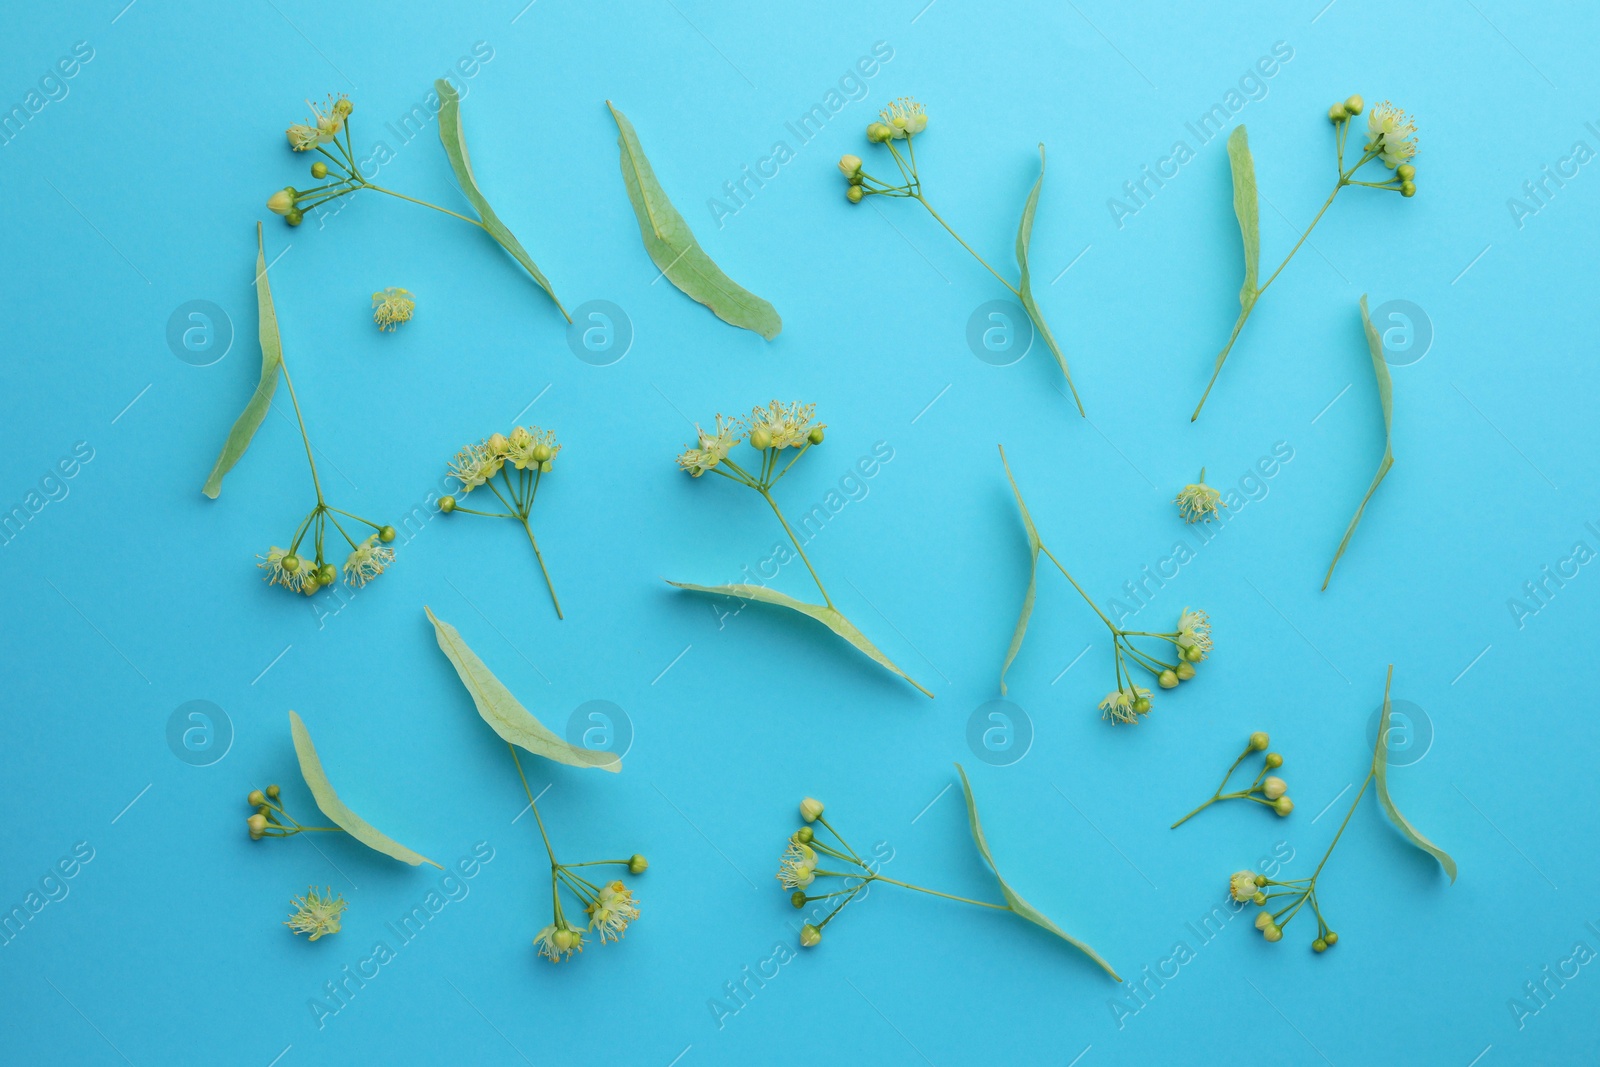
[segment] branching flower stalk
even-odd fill
[[[539,955],[555,962],[561,962],[582,951],[586,933],[597,934],[601,943],[621,940],[628,926],[641,914],[638,903],[631,890],[619,879],[600,884],[579,873],[580,868],[621,865],[636,877],[649,867],[646,858],[638,853],[623,859],[564,864],[558,860],[535,799],[522,768],[515,744],[508,744],[551,866],[552,921],[534,937]],[[572,894],[588,917],[586,922],[569,920],[562,901],[562,889]]]
[[[507,510],[502,512],[483,511],[463,506],[454,495],[443,496],[438,502],[441,511],[518,520],[525,530],[545,581],[558,619],[564,616],[531,525],[530,516],[542,477],[552,470],[554,459],[563,446],[556,443],[554,431],[517,426],[509,436],[498,433],[460,450],[451,464],[447,475],[461,483],[460,495],[464,497],[479,486],[486,486]]]
[[[285,838],[306,832],[345,832],[339,826],[304,826],[286,812],[280,803],[280,787],[276,784],[269,784],[265,791],[257,789],[248,793],[247,802],[256,811],[246,820],[251,840],[259,840],[263,838]]]
[[[1265,750],[1270,742],[1269,735],[1262,730],[1251,734],[1246,747],[1227,771],[1212,797],[1173,824],[1171,828],[1175,829],[1214,803],[1224,800],[1241,799],[1249,800],[1270,807],[1279,817],[1285,817],[1293,810],[1294,804],[1287,794],[1287,784],[1280,778],[1267,773],[1283,765],[1283,757],[1278,752],[1268,752],[1264,757],[1262,769],[1246,789],[1223,793],[1229,780],[1240,765],[1251,753]]]
[[[1335,129],[1337,179],[1332,191],[1283,261],[1261,285],[1255,285],[1259,255],[1259,240],[1254,169],[1242,126],[1230,137],[1229,150],[1234,169],[1235,205],[1245,237],[1246,279],[1241,294],[1241,311],[1224,348],[1219,353],[1212,376],[1190,420],[1197,419],[1226,359],[1260,298],[1289,263],[1341,191],[1349,185],[1397,192],[1405,198],[1414,197],[1416,168],[1411,161],[1417,152],[1415,123],[1405,112],[1386,101],[1376,106],[1368,116],[1367,139],[1358,159],[1347,168],[1345,154],[1352,119],[1364,111],[1363,97],[1354,95],[1329,107],[1328,116]],[[1356,173],[1376,160],[1393,173],[1377,182],[1356,178]]]
[[[839,167],[849,183],[846,194],[851,203],[860,204],[868,195],[914,199],[981,265],[1017,298],[1062,370],[1080,415],[1084,415],[1084,409],[1070,375],[1065,358],[1032,295],[1027,260],[1033,215],[1043,178],[1044,146],[1040,144],[1041,174],[1027,201],[1017,239],[1017,252],[1021,274],[1019,282],[1014,284],[995,269],[941,216],[924,195],[915,153],[915,138],[927,127],[928,119],[923,105],[907,96],[894,101],[880,112],[880,121],[869,124],[865,132],[870,143],[881,144],[888,150],[899,173],[899,182],[881,179],[865,171],[860,157],[850,154],[841,157]],[[896,145],[896,141],[904,141],[904,153]]]

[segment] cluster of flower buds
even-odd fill
[[[1321,914],[1316,898],[1315,877],[1288,881],[1277,881],[1248,870],[1241,870],[1230,877],[1229,891],[1232,899],[1240,903],[1252,903],[1263,908],[1256,916],[1254,924],[1268,942],[1275,943],[1282,940],[1284,929],[1301,908],[1309,904],[1318,921],[1318,933],[1311,945],[1314,952],[1321,953],[1338,942],[1340,936],[1329,927]]]
[[[307,100],[311,113],[311,122],[291,124],[286,131],[288,142],[295,152],[317,151],[332,160],[346,175],[332,183],[303,191],[288,185],[272,195],[266,203],[270,211],[281,216],[292,226],[300,226],[305,212],[359,186],[359,180],[348,176],[356,173],[356,167],[347,143],[341,143],[339,137],[347,128],[346,120],[353,111],[353,105],[347,96],[339,95],[321,108]],[[320,181],[326,178],[329,172],[327,164],[320,159],[311,165],[311,177]],[[331,145],[345,158],[339,159],[327,151],[326,145]]]
[[[1205,612],[1186,607],[1181,614],[1177,630],[1169,633],[1156,633],[1125,631],[1108,622],[1114,634],[1115,662],[1118,688],[1109,693],[1099,705],[1104,717],[1115,723],[1129,724],[1138,722],[1138,716],[1148,713],[1152,707],[1150,690],[1132,683],[1134,664],[1154,673],[1160,688],[1171,689],[1195,677],[1197,664],[1207,658],[1213,646],[1209,619]],[[1167,663],[1132,643],[1132,637],[1156,638],[1172,643],[1176,663]]]
[[[270,784],[264,791],[259,789],[253,790],[247,795],[247,802],[255,811],[246,819],[250,840],[259,840],[264,837],[277,838],[286,838],[302,832],[341,832],[339,827],[314,827],[302,825],[286,812],[279,802],[281,788],[276,784]]]
[[[1221,800],[1244,799],[1269,807],[1281,818],[1293,812],[1294,805],[1287,793],[1287,784],[1283,779],[1268,773],[1282,766],[1283,758],[1280,753],[1266,751],[1270,743],[1270,735],[1262,730],[1251,733],[1244,750],[1232,764],[1212,797],[1174,824],[1175,828],[1212,804]],[[1224,793],[1230,779],[1242,762],[1254,752],[1265,752],[1261,769],[1246,789]]]
[[[360,587],[380,575],[394,562],[395,552],[387,546],[396,539],[396,530],[390,525],[380,525],[320,503],[299,527],[288,550],[273,544],[257,566],[265,572],[263,581],[309,596],[338,582],[341,569],[325,559],[323,542],[326,522],[331,520],[350,545],[351,550],[342,568],[345,580],[351,586]],[[372,527],[375,532],[359,542],[353,539],[332,516],[333,511]],[[298,554],[302,542],[309,532],[316,552],[309,560]]]
[[[552,923],[541,929],[533,940],[539,955],[554,962],[562,962],[583,950],[586,933],[597,934],[601,944],[622,939],[629,925],[640,917],[640,907],[631,890],[619,879],[599,885],[574,872],[575,868],[608,864],[624,865],[632,875],[640,875],[649,865],[643,855],[635,854],[627,860],[561,865],[555,865],[553,877],[559,881],[554,897],[554,914]],[[562,908],[559,886],[564,886],[578,898],[589,918],[587,924],[573,922],[566,917]]]
[[[1391,189],[1408,198],[1414,196],[1416,169],[1412,161],[1417,151],[1415,122],[1401,109],[1386,101],[1373,107],[1368,115],[1367,141],[1362,163],[1377,158],[1394,173],[1393,179],[1382,183],[1356,183]],[[1338,143],[1342,160],[1346,124],[1366,109],[1361,95],[1354,95],[1329,107],[1328,116],[1338,129]]]
[[[911,139],[926,128],[928,120],[924,106],[909,97],[902,97],[881,110],[879,120],[869,124],[865,133],[870,143],[887,145],[903,179],[902,184],[892,184],[876,178],[864,171],[862,158],[852,154],[842,156],[838,165],[847,181],[846,195],[851,203],[859,203],[868,195],[913,196],[920,190],[915,164],[915,154]],[[907,157],[901,155],[894,141],[906,141]]]
[[[815,422],[815,405],[796,402],[785,404],[775,399],[767,405],[755,407],[746,419],[716,417],[714,433],[708,433],[697,424],[697,446],[686,449],[677,458],[679,467],[697,479],[709,470],[751,485],[765,484],[769,489],[788,469],[788,464],[774,475],[777,455],[787,448],[799,450],[790,460],[790,466],[809,446],[821,444],[825,438],[826,425]],[[763,458],[757,475],[752,475],[728,458],[732,448],[746,440]]]

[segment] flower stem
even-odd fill
[[[916,891],[944,898],[997,910],[1013,910],[1009,905],[997,904],[976,900],[925,888],[878,874],[868,875],[867,881],[881,881]]]
[[[564,618],[559,602],[536,540],[526,517],[522,516],[521,520],[527,534],[544,577],[559,620]]]
[[[822,595],[826,606],[831,609],[835,608],[832,601],[794,532],[782,514],[778,506],[768,490],[759,486],[755,486],[776,515],[797,551]]]
[[[486,229],[480,221],[428,202],[408,196],[368,182],[362,181],[363,186],[372,190],[390,195],[455,217],[482,229]]]
[[[520,760],[516,750],[516,746],[508,742],[508,747],[511,753],[519,775],[529,801],[529,805],[534,815],[552,866],[552,879],[553,893],[555,888],[555,875],[560,866],[554,855],[553,849],[532,793],[520,764]],[[556,906],[559,914],[559,897],[557,896]]]
[[[287,385],[307,456],[319,508],[324,507],[324,500],[307,431],[287,365],[280,356],[279,366]]]
[[[939,214],[919,191],[912,194],[942,227],[987,270],[1011,292],[1020,299],[1021,295],[1019,289],[1002,276],[979,255]]]

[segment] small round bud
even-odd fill
[[[1323,939],[1327,946],[1333,946],[1338,942],[1339,936],[1336,932],[1329,930],[1324,934]]]
[[[1258,751],[1266,749],[1270,742],[1269,734],[1263,731],[1256,731],[1251,734],[1249,738],[1249,747],[1251,750]]]
[[[1162,688],[1167,689],[1175,688],[1179,683],[1179,676],[1172,670],[1168,669],[1162,671],[1158,677],[1158,683]]]
[[[1177,665],[1175,673],[1180,680],[1188,680],[1194,678],[1196,671],[1192,663],[1185,661]]]
[[[1251,898],[1251,901],[1258,906],[1266,905],[1266,897],[1265,893],[1258,890]]]
[[[1329,107],[1328,116],[1331,121],[1336,123],[1348,119],[1349,115],[1343,104],[1337,103]]]
[[[801,909],[807,904],[807,896],[804,890],[796,889],[792,894],[790,900],[794,908]]]
[[[534,446],[532,454],[534,460],[541,464],[548,462],[552,459],[554,454],[551,448],[548,444],[540,443]]]
[[[291,187],[286,187],[271,195],[267,202],[267,207],[274,213],[285,216],[289,215],[294,209],[296,198],[296,191]]]
[[[813,427],[808,434],[807,439],[811,445],[820,445],[825,440],[825,434],[822,427]]]
[[[822,935],[821,930],[816,926],[808,923],[803,925],[800,932],[800,944],[806,948],[814,947],[821,942]]]
[[[850,185],[847,190],[846,195],[848,201],[854,204],[860,203],[864,197],[865,193],[863,187],[859,185]]]
[[[1274,943],[1280,940],[1283,936],[1281,928],[1274,923],[1270,923],[1262,929],[1263,935],[1266,941]]]
[[[287,573],[295,573],[298,569],[300,565],[300,560],[295,554],[287,554],[280,559],[279,564],[281,569]]]
[[[862,168],[863,162],[860,157],[852,154],[844,154],[837,163],[841,172],[848,178],[853,181],[857,180]]]
[[[499,453],[506,451],[509,447],[509,442],[506,436],[498,432],[490,435],[487,441],[487,445],[491,452]]]
[[[871,143],[885,143],[892,139],[893,131],[887,124],[880,122],[873,122],[866,127],[866,136]]]
[[[276,784],[270,784],[265,791],[268,798],[276,800],[280,795],[280,787]]]
[[[301,588],[301,593],[309,597],[313,595],[321,588],[322,584],[318,579],[316,570],[314,571],[303,580]]]
[[[1286,782],[1281,778],[1274,776],[1268,776],[1262,784],[1263,795],[1269,800],[1275,801],[1284,796],[1287,790]]]
[[[312,177],[319,180],[326,177],[328,170],[326,163],[320,161],[312,163],[311,171]]]
[[[1132,708],[1135,713],[1141,714],[1148,713],[1152,706],[1150,699],[1147,697],[1141,697],[1133,702]]]
[[[649,866],[647,859],[641,854],[636,853],[631,856],[628,862],[628,868],[630,873],[637,876],[643,873]]]
[[[1326,950],[1328,946],[1326,940],[1319,937],[1312,942],[1312,948],[1314,952],[1321,953]]]
[[[1402,182],[1399,190],[1402,196],[1409,199],[1415,195],[1416,189],[1414,182],[1409,181]]]
[[[576,946],[579,940],[578,935],[570,929],[563,928],[552,934],[552,942],[557,949],[564,952],[569,951]]]
[[[822,802],[812,797],[805,797],[800,805],[800,812],[805,822],[810,823],[815,822],[824,813],[824,806]]]
[[[758,450],[764,451],[772,446],[771,432],[763,427],[758,427],[749,434],[749,444]]]
[[[441,512],[446,513],[452,512],[455,508],[456,504],[455,498],[450,495],[442,496],[438,501],[438,505]]]
[[[1397,167],[1395,172],[1397,177],[1404,181],[1409,181],[1414,179],[1416,172],[1415,166],[1406,162]]]
[[[1364,99],[1359,94],[1352,95],[1344,102],[1343,107],[1352,115],[1357,115],[1361,114],[1364,108]]]
[[[336,582],[338,573],[337,569],[332,563],[324,563],[318,568],[317,575],[319,582],[323,585],[331,586]]]
[[[263,815],[256,813],[248,817],[247,822],[250,832],[254,835],[258,835],[262,834],[268,825],[267,819]]]
[[[353,111],[353,104],[346,96],[342,96],[335,103],[332,110],[335,115],[342,118],[347,118]]]
[[[1180,653],[1183,659],[1192,663],[1197,663],[1204,659],[1205,654],[1204,650],[1197,645],[1191,645],[1182,648]]]
[[[387,544],[393,542],[396,536],[396,530],[390,525],[385,525],[379,528],[378,534],[380,541]]]
[[[264,804],[266,799],[264,793],[260,790],[253,790],[248,794],[247,803],[253,807],[258,807]]]
[[[1271,752],[1266,755],[1264,762],[1267,769],[1274,769],[1283,765],[1283,758],[1280,753]]]
[[[798,841],[804,844],[809,843],[814,839],[814,832],[811,826],[807,825],[802,827],[796,832],[795,836]]]
[[[1258,887],[1267,885],[1268,880],[1264,874],[1259,874],[1255,876],[1254,881]]]
[[[1277,815],[1284,818],[1292,812],[1294,805],[1290,797],[1283,795],[1274,800],[1272,806]]]
[[[1263,930],[1272,923],[1272,915],[1270,911],[1264,910],[1257,914],[1254,922],[1256,929]]]
[[[299,226],[303,220],[303,214],[300,210],[296,209],[288,212],[285,217],[287,224],[293,227]]]
[[[256,813],[266,817],[271,810],[270,806],[265,803],[263,803],[256,807]]]

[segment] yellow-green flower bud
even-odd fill
[[[628,862],[628,868],[630,873],[634,875],[642,874],[649,866],[647,859],[643,855],[635,853],[631,856]]]
[[[819,426],[811,429],[808,434],[807,439],[811,445],[819,445],[824,442],[825,436],[824,429]]]
[[[800,944],[804,947],[810,948],[819,944],[822,938],[821,929],[809,923],[802,926],[800,934]]]
[[[863,163],[860,157],[852,154],[844,154],[837,163],[840,171],[853,182],[858,181]]]
[[[391,543],[395,540],[396,532],[392,525],[385,525],[379,528],[378,534],[380,541],[384,543]]]
[[[1414,182],[1410,181],[1405,181],[1401,183],[1400,192],[1403,197],[1410,198],[1415,195],[1416,189]]]
[[[1251,734],[1249,738],[1249,749],[1257,751],[1266,749],[1270,742],[1269,734],[1263,731],[1256,731]]]
[[[553,457],[553,451],[549,445],[542,442],[534,446],[532,454],[535,461],[541,464],[551,461]]]
[[[1397,177],[1403,181],[1410,181],[1414,179],[1417,170],[1413,164],[1405,163],[1397,167],[1395,172]]]
[[[805,822],[810,823],[815,822],[824,813],[824,806],[822,802],[812,797],[805,797],[800,805],[800,812]]]
[[[1268,769],[1275,769],[1283,764],[1283,758],[1280,753],[1272,752],[1267,754],[1264,761],[1265,765]]]
[[[758,450],[763,451],[771,447],[772,439],[770,431],[763,427],[756,427],[749,435],[749,444]]]
[[[1168,689],[1175,688],[1179,683],[1179,677],[1172,669],[1162,670],[1157,679],[1161,688]]]
[[[1287,790],[1286,782],[1281,778],[1274,776],[1268,776],[1262,784],[1262,792],[1267,799],[1275,801],[1284,796]]]
[[[280,795],[280,787],[276,784],[270,784],[265,791],[268,798],[276,800]]]
[[[866,127],[866,136],[871,143],[885,143],[892,139],[893,131],[888,125],[882,122],[873,122]]]
[[[1312,942],[1312,947],[1315,952],[1320,953],[1324,952],[1328,946],[1325,939],[1319,937]]]
[[[287,573],[291,574],[296,572],[300,565],[300,559],[295,555],[291,554],[287,554],[280,559],[279,564],[280,568]]]
[[[438,505],[441,512],[446,513],[452,512],[455,508],[456,504],[455,498],[450,495],[442,496],[438,501]]]
[[[299,209],[295,209],[288,212],[285,218],[287,224],[292,227],[298,227],[303,221],[303,214]]]
[[[1258,890],[1251,898],[1251,901],[1258,906],[1264,905],[1266,902],[1266,895],[1262,892]]]
[[[1337,123],[1348,118],[1349,114],[1344,105],[1340,103],[1336,103],[1329,108],[1328,115],[1330,121]]]
[[[293,187],[286,187],[271,195],[267,202],[267,207],[274,213],[286,216],[294,209],[297,194]]]
[[[1132,708],[1135,713],[1142,714],[1148,713],[1152,706],[1151,700],[1147,697],[1140,697],[1132,703]]]
[[[323,585],[331,586],[336,582],[338,574],[337,568],[332,563],[324,563],[318,568],[317,577],[319,582]]]
[[[1286,795],[1278,797],[1271,805],[1278,816],[1285,817],[1291,813],[1294,807],[1292,800]]]
[[[312,163],[311,171],[312,177],[319,180],[326,177],[328,170],[326,163],[320,161]]]
[[[247,803],[253,807],[257,807],[265,803],[266,799],[264,793],[260,790],[252,790],[247,797]]]
[[[814,837],[814,832],[811,826],[807,825],[802,827],[796,832],[795,836],[798,841],[804,844],[812,841]]]
[[[1263,874],[1257,874],[1254,879],[1254,883],[1259,887],[1265,886],[1268,882],[1267,877]]]
[[[860,203],[866,194],[862,185],[853,184],[848,187],[846,194],[847,200],[854,204]]]
[[[1364,108],[1364,102],[1363,97],[1358,95],[1352,95],[1344,102],[1343,107],[1352,115],[1357,115],[1361,114]]]
[[[1323,935],[1323,939],[1328,946],[1331,946],[1336,944],[1340,936],[1336,932],[1329,930]]]
[[[1264,910],[1257,914],[1254,922],[1256,929],[1263,930],[1272,923],[1272,912]]]
[[[248,817],[247,824],[252,837],[258,838],[264,831],[268,825],[267,819],[262,815],[258,813]]]
[[[1185,661],[1177,665],[1175,673],[1177,678],[1181,680],[1188,680],[1194,678],[1196,671],[1192,663]]]
[[[807,896],[804,890],[796,889],[792,894],[790,899],[792,906],[798,910],[804,908],[807,902]]]
[[[1266,941],[1274,943],[1282,939],[1282,929],[1274,923],[1270,923],[1262,929],[1263,935]]]

